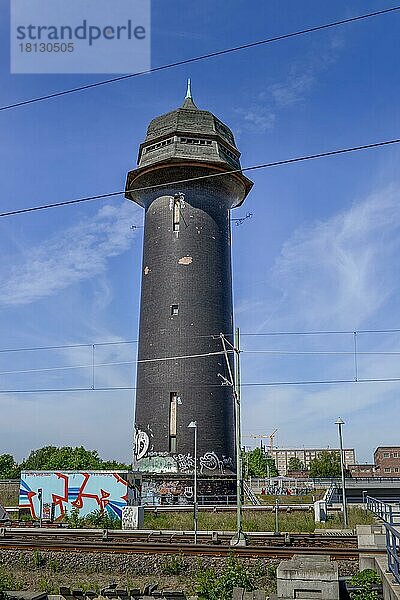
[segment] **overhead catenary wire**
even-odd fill
[[[381,334],[400,333],[400,328],[391,328],[389,329],[370,329],[326,331],[327,330],[304,331],[287,331],[265,332],[250,332],[240,333],[241,336],[278,336],[293,335],[297,336],[310,335],[339,335],[370,334]],[[94,346],[126,345],[131,344],[138,343],[138,340],[121,340],[117,341],[99,341],[83,343],[50,345],[46,346],[37,346],[10,348],[6,348],[0,349],[0,353],[8,353],[19,352],[77,348],[82,347],[92,348]],[[220,339],[220,333],[216,334],[198,335],[191,335],[189,339],[204,338]],[[226,337],[233,334],[225,333],[225,339],[233,350],[234,348]],[[240,352],[245,351],[241,348]],[[251,350],[246,351],[251,353]]]
[[[296,351],[274,350],[246,350],[241,349],[239,354],[264,354],[282,356],[324,355],[343,356],[356,356],[400,356],[400,351],[357,351],[356,353],[353,351]],[[226,352],[220,351],[216,352],[193,355],[136,360],[117,361],[94,363],[95,368],[102,367],[132,365],[142,363],[159,362],[173,360],[181,360],[222,355]],[[93,364],[80,364],[78,365],[65,365],[53,367],[43,367],[28,369],[22,369],[7,371],[0,371],[0,376],[9,375],[72,370],[93,368]],[[233,354],[236,350],[227,350],[227,354]]]
[[[327,29],[341,26],[374,17],[380,16],[400,10],[400,6],[397,6],[355,16],[349,18],[335,21],[276,36],[205,54],[162,65],[145,70],[112,78],[59,91],[26,100],[18,101],[8,105],[1,106],[0,111],[5,111],[75,93],[85,91],[99,87],[127,80],[144,75],[214,58],[276,42],[308,34]]]
[[[287,381],[257,382],[247,382],[241,383],[241,387],[269,387],[315,385],[359,384],[366,383],[389,383],[400,382],[400,377],[394,377],[390,378],[364,378],[356,379],[309,380]],[[143,389],[150,389],[156,387],[163,388],[163,383],[138,387],[136,386],[119,386],[97,387],[56,388],[26,389],[14,389],[0,390],[0,394],[12,394],[59,393],[80,392],[129,391]],[[186,388],[196,389],[221,387],[221,384],[190,384],[183,382]],[[175,382],[176,385],[182,382]]]
[[[102,346],[117,345],[138,343],[138,340],[125,340],[121,341],[105,342],[91,343],[87,343],[67,344],[63,345],[43,346],[25,347],[5,349],[0,349],[0,354],[5,353],[11,353],[26,352],[46,350],[66,349],[87,348],[94,346]]]
[[[291,164],[343,154],[396,144],[400,143],[400,137],[395,139],[344,148],[286,159],[235,169],[189,178],[158,184],[131,189],[112,192],[70,200],[21,209],[0,213],[0,217],[6,217],[75,204],[114,197],[133,191],[138,192],[163,188],[191,182],[219,177],[228,176],[234,174]]]
[[[116,361],[104,363],[95,363],[94,367],[107,366],[116,366],[158,362],[176,360],[181,360],[199,358],[222,355],[226,353],[223,351],[217,351],[208,353],[187,355],[182,356],[162,357],[147,359],[124,361]],[[30,369],[7,371],[0,372],[0,375],[18,374],[51,371],[75,369],[92,368],[93,364],[87,364],[85,365],[71,365],[54,367],[50,367]],[[227,353],[233,353],[233,350],[228,350]]]

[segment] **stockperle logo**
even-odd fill
[[[81,0],[11,0],[11,73],[111,73],[122,74],[148,70],[151,66],[150,50],[151,46],[150,0]]]

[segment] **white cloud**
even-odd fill
[[[236,108],[236,112],[240,117],[241,121],[239,132],[247,127],[250,131],[262,133],[273,128],[276,122],[278,113],[282,110],[304,101],[306,97],[312,90],[316,83],[318,76],[337,60],[339,53],[343,46],[343,39],[338,36],[331,36],[325,43],[326,45],[318,49],[292,61],[288,67],[287,73],[278,80],[268,85],[261,91],[252,91],[252,97],[247,108]]]
[[[285,243],[273,269],[272,278],[281,295],[278,318],[284,314],[299,325],[316,329],[321,326],[356,328],[383,306],[397,285],[395,273],[400,242],[400,192],[397,187],[391,186],[386,189],[374,194],[355,204],[349,209],[327,220],[299,230]]]
[[[285,107],[296,103],[303,99],[305,94],[310,90],[314,82],[314,76],[310,68],[307,72],[292,72],[285,81],[278,82],[269,86],[269,93],[273,100],[276,107]]]
[[[134,234],[130,227],[138,211],[132,203],[127,203],[102,206],[94,217],[87,217],[75,225],[61,231],[26,251],[19,265],[7,267],[3,265],[0,287],[0,305],[26,305],[54,294],[71,285],[100,275],[106,271],[108,260],[123,253],[130,247]]]
[[[273,128],[274,126],[276,117],[273,111],[266,107],[256,104],[247,109],[237,109],[236,113],[241,117],[242,122],[241,129],[246,128],[252,131],[262,133]]]

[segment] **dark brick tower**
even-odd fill
[[[138,168],[128,173],[125,196],[145,208],[145,219],[136,402],[134,468],[147,473],[171,473],[185,474],[193,471],[193,432],[187,425],[196,420],[198,431],[198,466],[200,475],[229,474],[235,470],[234,416],[232,389],[222,383],[227,374],[225,358],[222,354],[212,355],[223,350],[219,336],[222,331],[232,343],[233,331],[230,226],[229,211],[243,202],[253,183],[241,173],[212,177],[206,177],[240,168],[239,154],[231,130],[210,112],[198,109],[192,100],[189,83],[186,98],[180,108],[152,120],[139,150]],[[170,360],[151,360],[167,357],[193,356],[193,358],[174,358]]]

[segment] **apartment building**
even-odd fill
[[[281,476],[285,476],[288,472],[288,465],[291,458],[296,458],[300,460],[305,468],[305,469],[309,469],[311,461],[317,457],[322,452],[339,452],[339,448],[289,448],[285,449],[281,448],[275,448],[269,451],[276,464],[278,471]],[[344,449],[344,461],[346,468],[350,465],[355,464],[355,449]]]
[[[374,453],[375,473],[375,477],[400,477],[400,446],[383,446],[377,448]]]

